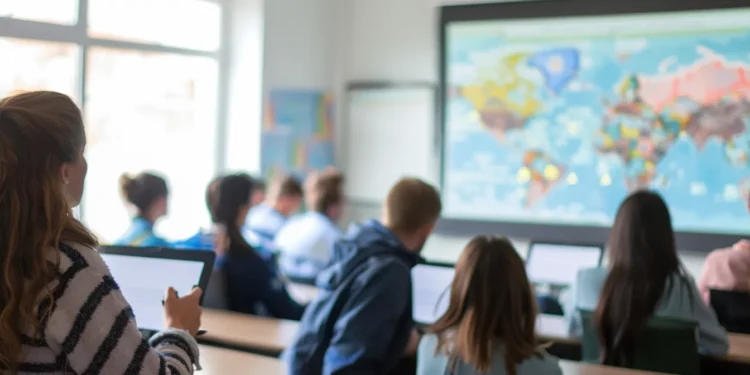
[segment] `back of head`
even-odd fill
[[[273,207],[279,212],[285,216],[289,216],[295,213],[300,207],[303,196],[303,189],[301,184],[293,175],[286,175],[273,180],[269,189],[268,200]]]
[[[138,210],[138,215],[142,216],[146,214],[154,202],[161,198],[166,198],[168,194],[168,189],[166,180],[162,176],[147,172],[144,172],[132,177],[127,174],[123,174],[120,179],[120,187],[121,193],[124,199]]]
[[[517,364],[537,353],[536,339],[534,334],[537,309],[532,289],[527,277],[524,264],[512,245],[506,238],[479,236],[471,240],[462,253],[456,265],[456,273],[451,287],[449,307],[443,316],[430,328],[430,332],[437,334],[439,338],[438,350],[451,357],[451,366],[455,366],[457,360],[461,360],[471,365],[479,372],[488,372],[493,359],[495,345],[500,342],[505,345],[505,354],[506,370],[508,374],[515,374]]]
[[[231,243],[247,249],[251,249],[250,245],[245,241],[241,231],[242,221],[246,215],[250,207],[250,200],[253,187],[252,178],[246,174],[231,174],[213,180],[210,184],[207,193],[207,202],[213,223],[223,227]]]
[[[56,276],[57,265],[48,261],[48,255],[53,248],[58,248],[63,241],[96,247],[96,240],[72,215],[72,202],[80,198],[66,193],[61,172],[64,166],[78,162],[85,145],[85,132],[80,111],[70,98],[62,94],[51,92],[28,92],[0,100],[0,271],[4,280],[0,287],[0,366],[14,371],[20,353],[22,332],[38,334],[39,325],[34,306],[39,296],[45,293],[51,298],[48,282]]]
[[[384,222],[393,232],[403,235],[412,235],[427,227],[431,228],[439,217],[442,209],[442,205],[439,193],[435,187],[421,180],[414,178],[401,178],[390,190],[385,201],[383,212],[384,216]]]
[[[598,329],[603,349],[603,361],[608,364],[626,366],[632,364],[634,347],[639,336],[644,330],[673,274],[682,272],[677,252],[669,211],[664,201],[658,194],[647,191],[638,191],[627,197],[618,210],[610,235],[609,254],[610,271],[602,289],[594,320]]]
[[[338,213],[332,214],[336,207],[340,207],[345,199],[343,187],[344,181],[344,177],[342,173],[335,169],[328,169],[317,174],[305,183],[308,184],[308,197],[310,209],[330,217],[333,219],[337,219],[337,217],[331,217]]]

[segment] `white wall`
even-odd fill
[[[334,79],[338,101],[343,100],[344,86],[350,80],[417,80],[437,83],[438,39],[438,17],[437,6],[448,1],[432,0],[336,0],[341,17],[337,19],[336,55],[343,67],[335,72]],[[425,255],[429,258],[450,261],[455,260],[468,238],[434,236],[425,247]],[[697,276],[704,260],[704,256],[699,254],[686,254],[681,257],[689,271]],[[356,219],[379,214],[376,207],[352,206],[350,210],[350,217]],[[518,239],[513,241],[521,253],[525,255],[529,240]]]

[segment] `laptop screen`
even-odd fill
[[[189,293],[200,281],[205,262],[194,260],[170,259],[151,257],[142,257],[134,255],[127,255],[102,253],[101,255],[109,268],[122,293],[131,306],[136,317],[139,329],[159,331],[164,328],[162,299],[163,301],[167,288],[172,287],[177,290],[179,296],[183,296]]]
[[[565,245],[561,244],[533,243],[530,248],[526,265],[527,274],[531,282],[536,283],[546,283],[558,285],[572,285],[576,279],[577,273],[580,269],[599,267],[603,247],[597,246]]]
[[[431,324],[439,318],[447,309],[449,301],[449,291],[455,272],[453,267],[424,264],[420,264],[415,266],[412,270],[413,304],[413,318],[415,322],[425,324]]]

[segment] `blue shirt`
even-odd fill
[[[341,231],[330,219],[321,213],[311,211],[291,218],[278,233],[274,242],[275,246],[280,252],[279,264],[282,271],[290,276],[303,277],[313,277],[329,264],[334,243],[341,238]]]
[[[418,255],[406,249],[392,232],[375,221],[370,221],[358,227],[335,245],[332,262],[316,279],[321,294],[308,307],[302,319],[296,339],[284,355],[289,375],[343,375],[347,374],[368,375],[388,373],[399,361],[405,349],[413,328],[411,270],[419,259]]]
[[[120,246],[147,247],[166,247],[170,246],[169,242],[162,238],[155,235],[153,231],[153,223],[141,217],[135,217],[127,231],[118,239],[112,244]]]
[[[453,374],[470,375],[507,375],[505,356],[505,344],[499,342],[495,346],[489,372],[479,372],[471,365],[459,360],[456,364],[455,372],[450,371],[450,358],[441,352],[436,354],[436,349],[438,345],[438,339],[436,335],[429,334],[421,338],[417,356],[417,370],[416,375],[449,375]],[[516,365],[516,375],[562,375],[562,371],[559,365],[559,360],[540,349],[539,356],[533,356]]]
[[[273,240],[284,225],[287,219],[286,217],[269,205],[265,203],[261,203],[250,210],[248,214],[246,225],[247,229],[251,230],[255,233],[268,240],[273,241]]]
[[[728,339],[726,331],[719,323],[715,313],[703,301],[692,278],[675,273],[671,278],[671,282],[667,283],[666,288],[655,310],[655,316],[686,320],[697,321],[699,334],[698,341],[699,353],[707,355],[725,355],[728,350]],[[569,333],[573,336],[578,336],[582,335],[581,318],[578,309],[595,310],[602,287],[608,275],[608,268],[593,268],[579,271],[570,295],[571,300],[566,309],[566,321]]]

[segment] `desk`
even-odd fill
[[[243,375],[248,374],[279,375],[283,375],[287,374],[286,367],[282,361],[276,358],[266,357],[248,353],[203,345],[200,345],[200,359],[202,367],[201,371],[196,372],[196,374],[207,375]]]
[[[665,374],[659,373],[635,370],[612,367],[586,363],[561,360],[560,363],[561,368],[564,375],[652,375]]]
[[[729,353],[723,357],[719,357],[719,359],[739,363],[750,364],[750,335],[744,334],[729,334]]]
[[[279,354],[295,339],[299,326],[299,322],[267,318],[230,312],[205,309],[202,316],[202,328],[208,332],[198,338],[200,342],[213,343],[235,346],[248,350],[252,350],[275,355]]]
[[[320,291],[317,287],[309,285],[294,283],[290,283],[287,285],[287,289],[294,299],[303,304],[306,304],[316,299]]]

